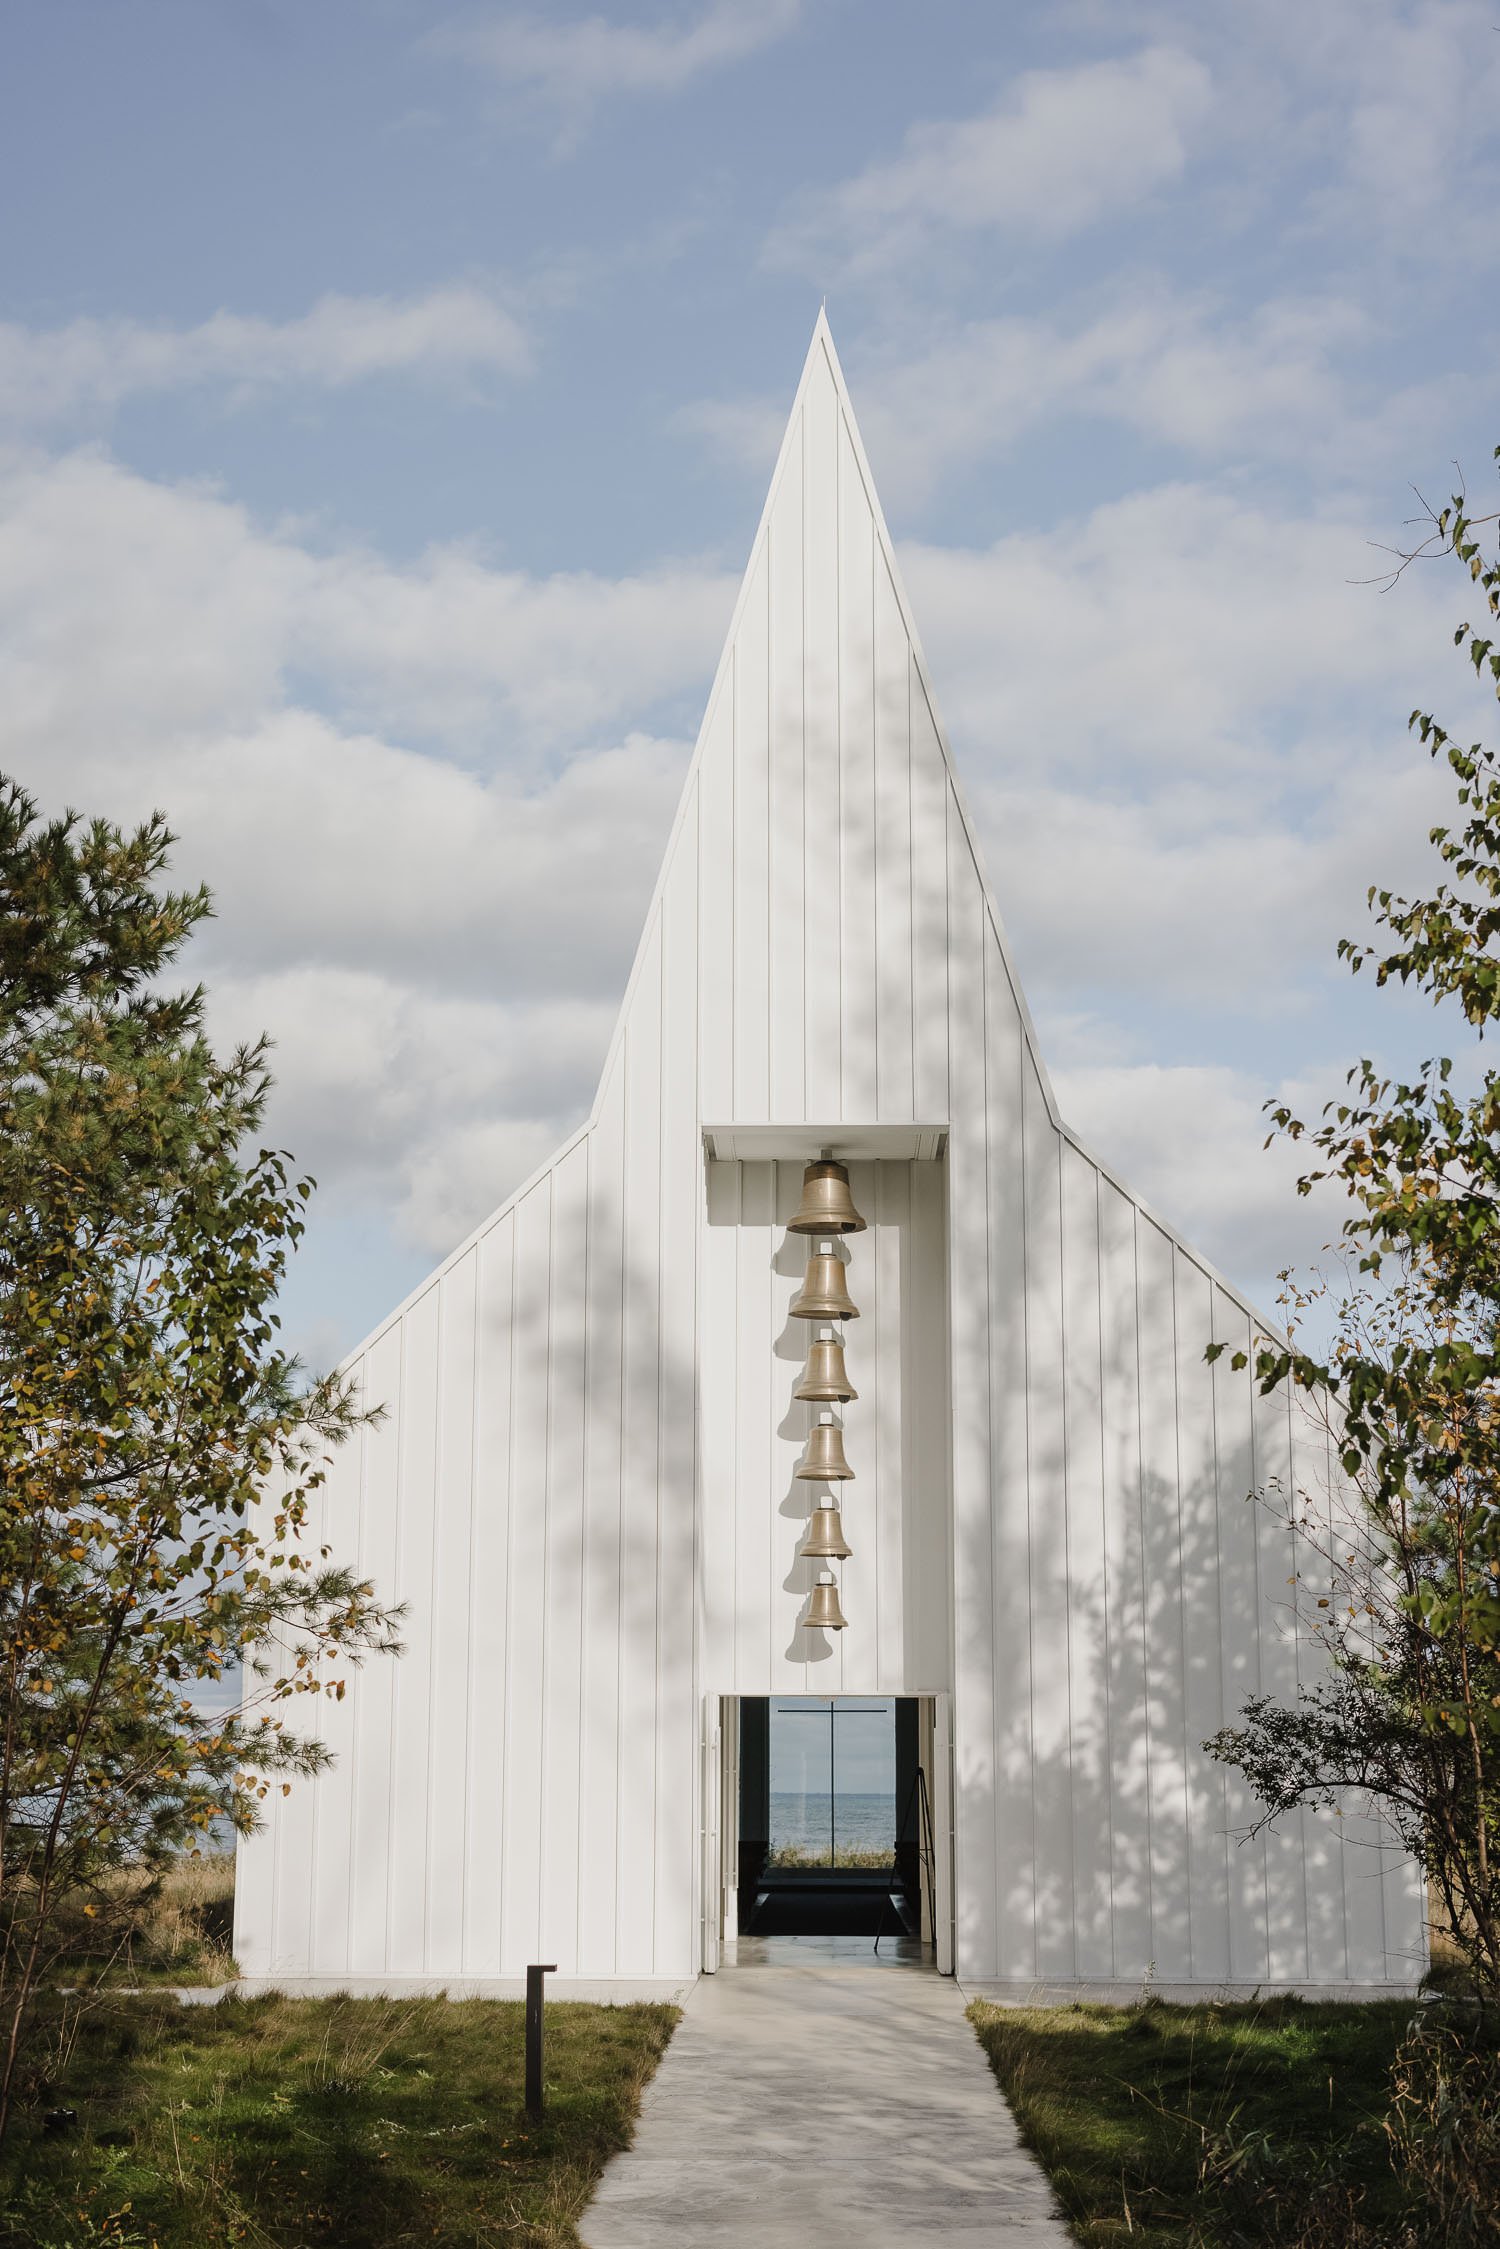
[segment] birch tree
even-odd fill
[[[1264,1391],[1291,1382],[1323,1405],[1358,1502],[1358,1517],[1330,1534],[1297,1494],[1287,1499],[1304,1537],[1320,1548],[1322,1592],[1303,1603],[1303,1622],[1327,1642],[1332,1660],[1319,1684],[1289,1706],[1258,1697],[1206,1746],[1242,1771],[1272,1819],[1302,1803],[1331,1805],[1350,1788],[1381,1804],[1440,1897],[1448,1932],[1467,1955],[1482,1988],[1500,1992],[1500,1076],[1476,1065],[1485,1032],[1500,1018],[1500,761],[1493,749],[1457,742],[1429,711],[1412,712],[1411,730],[1452,775],[1458,816],[1429,834],[1442,870],[1430,893],[1409,898],[1378,887],[1368,894],[1377,939],[1339,946],[1351,972],[1413,988],[1468,1028],[1467,1053],[1436,1055],[1406,1080],[1362,1060],[1349,1073],[1346,1095],[1309,1126],[1283,1106],[1272,1109],[1274,1127],[1315,1152],[1302,1192],[1331,1177],[1352,1199],[1343,1242],[1354,1272],[1327,1359],[1261,1340],[1254,1361]],[[1481,600],[1482,619],[1459,627],[1455,643],[1481,683],[1500,692],[1500,566],[1486,551],[1497,517],[1476,518],[1461,496],[1431,516],[1431,534],[1397,568],[1430,556],[1458,564]]]

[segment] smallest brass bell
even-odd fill
[[[844,1630],[847,1621],[840,1607],[837,1583],[831,1571],[823,1570],[812,1590],[808,1611],[803,1621],[808,1628],[822,1627],[833,1630]]]
[[[795,1233],[814,1234],[825,1232],[847,1233],[865,1230],[866,1222],[853,1204],[847,1169],[841,1164],[826,1158],[807,1166],[804,1176],[801,1205],[789,1223],[789,1230]]]
[[[845,1319],[859,1316],[858,1308],[849,1296],[843,1264],[836,1254],[831,1239],[819,1243],[818,1251],[809,1257],[802,1289],[790,1307],[791,1315],[798,1318]]]
[[[855,1473],[849,1465],[844,1453],[842,1428],[834,1422],[831,1412],[824,1412],[810,1432],[804,1457],[795,1470],[795,1479],[821,1481],[852,1480]]]
[[[841,1513],[837,1506],[829,1504],[818,1508],[812,1516],[808,1534],[800,1550],[805,1557],[816,1559],[847,1559],[853,1551],[843,1537]]]
[[[793,1393],[794,1398],[815,1402],[849,1402],[859,1395],[849,1381],[844,1363],[843,1346],[826,1327],[810,1348],[802,1377]]]

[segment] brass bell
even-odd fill
[[[843,1430],[833,1420],[831,1413],[824,1413],[809,1434],[806,1454],[795,1470],[795,1479],[824,1481],[851,1480],[855,1473],[848,1464],[843,1449]]]
[[[793,1393],[794,1398],[815,1402],[828,1401],[849,1402],[859,1395],[848,1380],[842,1346],[830,1329],[824,1329],[820,1337],[811,1345],[802,1377]]]
[[[843,1537],[840,1509],[835,1505],[827,1504],[818,1508],[812,1516],[808,1534],[800,1550],[803,1556],[818,1559],[845,1559],[853,1552]]]
[[[833,1630],[843,1630],[847,1623],[839,1603],[837,1583],[831,1571],[823,1570],[812,1590],[808,1611],[803,1621],[808,1628],[822,1627]]]
[[[826,1158],[807,1166],[804,1176],[801,1205],[789,1223],[789,1231],[803,1234],[848,1233],[865,1230],[866,1222],[853,1205],[847,1169],[841,1164]]]
[[[849,1295],[842,1262],[834,1252],[833,1242],[829,1240],[820,1243],[818,1251],[809,1257],[802,1289],[790,1307],[791,1316],[801,1318],[844,1319],[860,1316]]]

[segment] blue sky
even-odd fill
[[[778,1696],[771,1699],[769,1726],[769,1783],[772,1796],[800,1795],[811,1800],[807,1809],[815,1826],[819,1814],[818,1801],[832,1790],[840,1794],[894,1794],[896,1780],[894,1701],[867,1697],[831,1705],[827,1700]],[[829,1709],[834,1711],[833,1731],[830,1727]]]
[[[0,11],[0,658],[9,766],[45,799],[130,818],[160,803],[181,833],[180,873],[213,881],[221,912],[198,954],[224,1038],[268,1027],[278,1042],[277,1130],[321,1183],[288,1319],[315,1357],[347,1349],[585,1113],[819,298],[828,308],[1000,900],[1067,1112],[1106,1157],[1262,1299],[1281,1263],[1314,1253],[1331,1220],[1295,1198],[1287,1153],[1260,1154],[1262,1097],[1321,1101],[1355,1051],[1410,1056],[1433,1035],[1419,1013],[1353,988],[1332,957],[1372,881],[1420,881],[1440,793],[1403,731],[1409,707],[1434,702],[1457,731],[1485,721],[1446,642],[1459,589],[1432,569],[1383,594],[1363,584],[1423,492],[1494,478],[1500,31],[1484,4],[1258,0],[1252,9],[773,0],[571,10],[282,0],[51,2]]]

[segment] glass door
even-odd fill
[[[886,1869],[893,1864],[896,1833],[896,1731],[894,1698],[831,1698],[773,1697],[770,1704],[769,1751],[770,1801],[768,1868]]]

